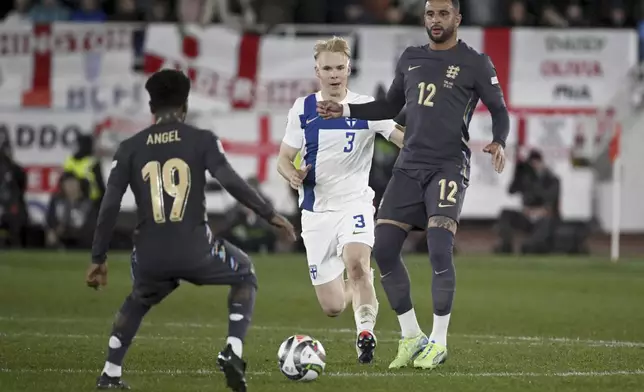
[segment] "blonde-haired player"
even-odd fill
[[[314,49],[315,71],[321,85],[319,92],[297,99],[289,112],[285,135],[281,145],[278,162],[278,171],[299,194],[299,205],[302,210],[302,236],[306,250],[310,276],[320,305],[326,315],[334,317],[342,313],[348,302],[352,302],[357,330],[356,347],[360,363],[371,363],[377,342],[374,332],[378,308],[373,282],[373,271],[370,266],[371,249],[374,242],[374,222],[373,191],[368,184],[376,132],[402,148],[403,135],[392,120],[368,121],[343,118],[324,120],[316,112],[317,101],[332,100],[341,103],[364,103],[372,101],[372,97],[358,94],[346,89],[350,72],[350,48],[344,39],[335,37],[329,40],[317,42]],[[299,151],[303,162],[296,168],[293,162]],[[343,275],[346,267],[348,279],[345,283]]]

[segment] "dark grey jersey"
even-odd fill
[[[369,120],[383,119],[396,117],[406,128],[403,148],[396,163],[396,167],[412,169],[440,166],[447,163],[460,163],[471,154],[467,145],[469,138],[469,123],[480,99],[489,108],[493,122],[493,140],[504,146],[509,130],[509,116],[493,64],[487,55],[478,52],[460,40],[452,49],[438,51],[430,49],[429,45],[407,48],[401,56],[396,68],[395,77],[385,100],[358,105],[350,103],[349,108],[351,117]],[[406,104],[404,115],[398,115]]]
[[[114,158],[105,193],[101,205],[93,241],[92,256],[94,263],[105,263],[112,232],[116,224],[122,198],[129,185],[136,200],[138,221],[134,237],[134,244],[142,262],[156,263],[158,268],[175,268],[164,264],[168,260],[173,263],[180,261],[201,260],[211,249],[210,236],[206,221],[205,186],[207,170],[233,197],[269,221],[274,215],[273,207],[242,179],[229,164],[219,140],[215,134],[207,130],[201,130],[180,122],[173,121],[160,123],[143,130],[120,144]]]

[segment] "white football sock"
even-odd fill
[[[422,333],[415,314],[415,310],[413,308],[404,314],[398,315],[398,318],[401,329],[402,336],[405,338],[410,338],[415,337]]]
[[[122,367],[111,363],[110,362],[106,362],[103,371],[103,373],[107,374],[107,376],[112,377],[121,377],[122,373]]]
[[[226,344],[230,344],[232,348],[232,350],[235,354],[236,355],[241,358],[242,357],[243,345],[242,341],[239,338],[235,337],[228,337],[226,341]]]
[[[433,326],[431,334],[429,340],[435,342],[444,346],[447,346],[447,336],[449,323],[451,314],[440,316],[434,314],[433,321]]]
[[[354,313],[354,317],[356,325],[358,332],[366,330],[373,333],[375,326],[377,315],[377,309],[370,305],[361,305],[356,309]]]

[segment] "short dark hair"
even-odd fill
[[[174,109],[182,107],[187,101],[190,90],[190,79],[181,71],[170,69],[164,69],[153,74],[146,82],[145,87],[150,96],[150,105],[153,112],[164,109]]]
[[[455,10],[460,11],[460,1],[458,0],[451,0],[452,5]],[[432,0],[426,0],[428,2]]]

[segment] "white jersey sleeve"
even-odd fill
[[[297,149],[302,149],[304,142],[304,133],[301,124],[300,116],[304,113],[304,98],[298,98],[294,103],[293,107],[289,110],[288,115],[285,134],[282,141],[286,144]]]
[[[391,120],[368,121],[369,129],[381,134],[385,139],[389,140],[390,136],[393,131],[395,127],[395,121]],[[369,96],[365,103],[374,101],[375,99]]]

